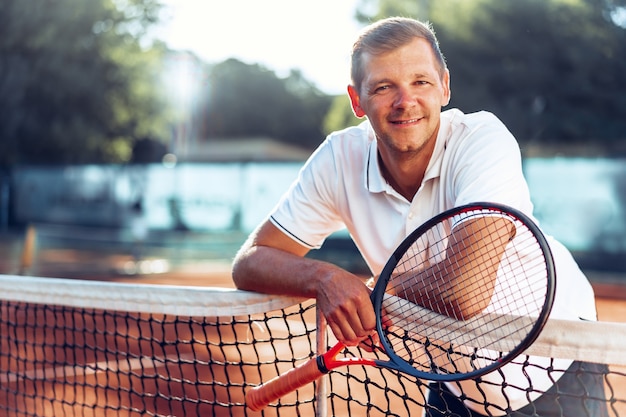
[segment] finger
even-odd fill
[[[338,310],[333,314],[331,320],[327,319],[331,324],[331,328],[336,337],[343,343],[348,346],[356,346],[371,335],[374,331],[376,322],[375,316],[370,302],[365,307],[361,307],[360,311],[354,308],[346,311]],[[373,323],[367,323],[365,328],[360,317],[364,314],[363,310],[367,311],[366,315],[370,313],[373,317]]]
[[[381,322],[383,329],[385,329],[390,327],[394,324],[393,323],[392,319],[389,318],[389,316],[385,310],[383,309],[381,312]]]
[[[346,321],[331,321],[327,319],[328,324],[338,341],[342,343],[347,346],[356,346],[362,339],[356,336],[352,328],[348,325]]]
[[[355,313],[349,316],[348,319],[357,336],[363,338],[368,336],[375,330],[376,322],[376,315],[371,301],[367,298],[366,300],[360,300],[360,303],[355,308]]]

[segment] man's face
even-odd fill
[[[367,116],[377,136],[381,154],[394,154],[406,152],[419,152],[431,139],[435,139],[438,132],[441,108],[449,102],[450,92],[448,71],[442,77],[436,60],[428,42],[423,39],[417,38],[404,46],[387,53],[378,55],[366,54],[362,56],[365,77],[359,91],[349,86],[349,92],[354,112],[359,117]]]

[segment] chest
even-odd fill
[[[379,274],[391,254],[405,237],[422,224],[445,209],[446,202],[445,193],[441,188],[440,178],[434,178],[422,184],[412,201],[408,201],[390,187],[386,192],[381,192],[358,201],[351,201],[352,207],[348,211],[352,216],[348,228],[355,242],[359,248],[364,258],[370,266],[374,274]]]

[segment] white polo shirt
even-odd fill
[[[513,136],[498,118],[487,112],[465,114],[456,108],[441,113],[441,123],[435,147],[421,186],[412,201],[408,201],[391,187],[381,174],[375,135],[368,121],[329,135],[304,165],[295,181],[270,214],[270,221],[299,243],[311,248],[319,248],[331,233],[346,227],[374,276],[378,275],[397,246],[410,232],[437,214],[454,207],[470,203],[484,201],[499,203],[516,208],[532,218],[533,205],[523,173],[519,145]],[[559,317],[595,319],[595,304],[591,287],[567,250],[559,243],[549,237],[555,259],[562,297],[557,297],[554,310],[560,311]]]
[[[412,201],[408,201],[393,189],[382,176],[378,160],[376,137],[368,121],[329,135],[301,169],[299,176],[271,213],[270,221],[299,243],[311,248],[318,248],[331,233],[346,227],[374,276],[380,273],[388,258],[402,240],[417,227],[432,217],[448,209],[473,202],[487,201],[513,206],[532,218],[533,207],[528,187],[523,175],[519,145],[503,123],[489,112],[465,114],[455,108],[441,113],[441,123],[435,147],[421,186]],[[557,276],[557,291],[551,316],[556,318],[596,320],[596,314],[593,290],[567,249],[548,236],[555,261]],[[512,364],[502,368],[508,382],[528,383],[523,368]],[[525,392],[514,391],[506,393],[516,408],[526,404]],[[473,381],[461,382],[465,393],[473,397],[481,395]],[[553,382],[543,373],[532,379],[536,387],[549,387]],[[495,386],[482,386],[488,395],[502,396],[502,389]],[[482,378],[501,378],[500,374],[494,373]],[[458,393],[458,385],[450,384],[452,391]]]
[[[369,122],[329,135],[303,167],[298,178],[271,215],[272,222],[302,244],[311,248],[319,248],[327,236],[345,226],[374,274],[378,274],[393,251],[406,235],[431,217],[447,209],[467,203],[482,201],[497,202],[510,205],[530,214],[532,210],[528,189],[522,174],[521,159],[517,142],[503,124],[492,114],[485,112],[466,115],[456,109],[443,112],[435,149],[421,186],[412,201],[408,201],[393,189],[382,176],[378,161],[376,139]]]

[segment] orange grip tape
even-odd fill
[[[249,409],[253,411],[258,411],[264,408],[270,403],[291,392],[314,381],[325,374],[318,369],[316,358],[312,358],[299,366],[290,370],[285,373],[274,378],[266,383],[251,389],[246,396],[246,403]]]

